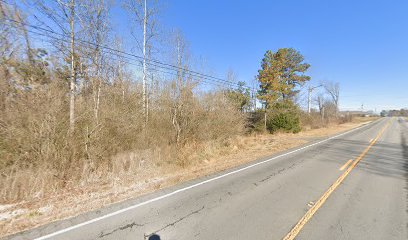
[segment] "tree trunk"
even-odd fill
[[[147,94],[146,96],[147,88],[147,83],[146,85],[147,79],[147,72],[146,53],[146,45],[147,18],[147,1],[145,0],[144,3],[144,9],[143,28],[143,84],[142,89],[143,109],[143,114],[145,118],[145,124],[147,124],[148,118],[147,111],[148,113],[147,102]]]
[[[264,128],[266,132],[267,130],[267,113],[265,108],[264,119]]]
[[[71,47],[70,45],[71,51],[71,67],[70,88],[70,98],[69,117],[69,121],[70,123],[69,130],[71,134],[73,133],[75,125],[75,89],[76,79],[75,58],[75,31],[74,27],[75,9],[75,0],[71,0],[70,9],[71,13],[70,20],[70,41]]]
[[[20,15],[19,11],[18,13],[17,11],[16,16],[18,21],[20,22],[21,28],[24,38],[26,44],[26,48],[28,60],[31,67],[34,67],[34,60],[32,52],[32,49],[30,43],[29,38],[26,27],[25,28],[24,21]]]
[[[100,58],[99,54],[99,50],[97,47],[96,52],[95,60],[96,64],[96,82],[93,84],[95,85],[96,83],[97,86],[96,92],[94,87],[94,114],[96,125],[99,123],[99,108],[100,98],[101,84],[100,63],[99,65]]]
[[[99,80],[96,94],[95,107],[95,118],[96,124],[99,124],[99,111],[100,99],[101,85],[101,81]]]

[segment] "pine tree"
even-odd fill
[[[310,77],[304,74],[311,65],[304,63],[304,57],[299,52],[292,48],[282,48],[275,52],[268,50],[265,54],[261,64],[261,68],[258,72],[257,80],[258,78],[260,85],[259,98],[264,101],[266,105],[270,105],[278,100],[289,100],[299,91],[295,88],[302,85],[306,82],[310,80]]]

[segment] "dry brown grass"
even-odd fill
[[[197,87],[199,77],[188,74],[189,66],[187,59],[178,67],[178,77],[171,80],[167,76],[156,74],[149,76],[148,93],[148,120],[143,106],[141,81],[139,72],[132,73],[132,66],[101,50],[98,43],[96,49],[77,45],[74,56],[70,55],[59,41],[51,43],[45,50],[35,48],[35,43],[29,46],[30,36],[5,28],[4,23],[0,28],[4,36],[0,41],[0,66],[0,235],[12,233],[102,207],[108,204],[144,194],[191,179],[235,166],[275,152],[293,147],[306,142],[318,133],[307,132],[296,135],[258,135],[244,136],[246,118],[221,90],[204,88],[202,93]],[[1,14],[15,14],[18,9],[12,10],[4,6]],[[68,84],[72,81],[76,87],[72,93]],[[75,125],[70,120],[70,116],[75,116]],[[74,57],[73,65],[67,60]]]
[[[179,99],[173,83],[163,83],[151,99],[151,107],[147,126],[141,113],[140,86],[129,81],[116,85],[104,84],[102,91],[98,122],[94,116],[94,100],[91,88],[85,89],[78,94],[75,104],[76,121],[75,130],[71,135],[69,131],[67,89],[62,80],[57,78],[45,86],[38,86],[34,89],[24,90],[11,84],[15,75],[3,65],[0,74],[0,93],[1,102],[0,113],[0,235],[7,234],[22,230],[57,219],[69,217],[89,210],[99,208],[107,204],[152,191],[185,180],[179,172],[185,172],[186,177],[192,163],[203,162],[206,157],[215,155],[220,156],[224,150],[217,147],[227,145],[228,140],[244,132],[244,116],[227,100],[221,91],[202,93],[193,90],[194,85],[185,85]],[[179,130],[175,130],[175,121]]]
[[[239,136],[215,142],[211,141],[187,144],[179,153],[190,164],[176,164],[170,161],[166,161],[168,154],[173,151],[169,149],[154,149],[139,151],[130,151],[117,154],[113,157],[114,161],[111,180],[104,183],[89,181],[80,188],[71,188],[45,198],[28,201],[24,201],[11,205],[6,209],[0,210],[1,215],[10,214],[14,211],[18,211],[13,217],[3,220],[0,226],[0,235],[9,234],[44,224],[49,222],[74,216],[84,212],[97,209],[112,203],[135,197],[186,181],[240,165],[274,153],[292,148],[306,143],[317,138],[326,137],[353,128],[370,121],[375,118],[357,118],[352,122],[323,128],[304,131],[297,134],[280,133],[272,135],[268,134],[256,134],[248,136]]]

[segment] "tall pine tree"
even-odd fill
[[[269,106],[279,100],[289,100],[299,91],[295,88],[302,85],[306,82],[310,80],[310,77],[304,74],[311,65],[304,63],[304,57],[299,52],[292,48],[282,48],[275,52],[268,50],[265,54],[261,64],[261,68],[258,72],[257,80],[258,78],[260,85],[259,98],[264,101],[267,106]]]

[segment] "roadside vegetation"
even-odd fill
[[[305,74],[310,66],[298,50],[284,47],[275,51],[266,51],[256,78],[258,87],[252,88],[237,80],[232,71],[223,80],[202,73],[206,69],[196,65],[181,31],[161,31],[157,29],[158,1],[148,1],[147,12],[143,1],[123,1],[122,7],[128,12],[133,46],[125,48],[124,40],[113,31],[110,21],[111,1],[30,1],[16,4],[12,1],[0,1],[0,142],[0,214],[10,208],[23,208],[28,210],[19,214],[3,215],[0,233],[10,233],[56,219],[65,217],[190,179],[234,166],[269,154],[305,143],[304,137],[321,137],[356,126],[352,124],[342,127],[336,125],[353,121],[351,115],[339,112],[339,84],[330,82],[322,83],[322,91],[311,101],[319,108],[306,112],[298,102],[299,92],[311,78]],[[58,203],[72,205],[75,210],[68,212],[58,211]],[[316,131],[318,128],[337,126],[330,130]],[[310,136],[304,131],[314,129],[314,135]],[[21,9],[34,9],[27,13]]]
[[[395,110],[382,110],[380,114],[383,117],[389,116],[390,117],[394,116],[396,117],[400,116],[398,117],[408,117],[408,109],[403,109],[397,110],[393,109]]]

